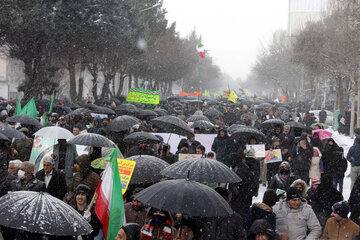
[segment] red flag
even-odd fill
[[[285,95],[281,95],[281,100],[282,102],[286,102],[286,96]]]
[[[181,92],[180,91],[180,96],[201,96],[201,91],[193,93]]]

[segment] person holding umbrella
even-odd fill
[[[145,218],[147,214],[148,210],[148,208],[144,206],[141,202],[137,201],[134,196],[138,193],[144,189],[142,188],[135,188],[131,196],[131,202],[124,204],[125,216],[127,224],[128,223],[136,223],[140,226],[143,226],[145,223]]]

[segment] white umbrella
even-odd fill
[[[56,126],[48,126],[50,127],[46,127],[42,128],[33,134],[36,136],[39,136],[48,138],[53,139],[64,139],[68,140],[74,137],[72,133],[68,130],[64,128]]]

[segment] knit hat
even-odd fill
[[[317,176],[316,176],[312,178],[311,181],[312,185],[319,184],[321,184],[321,181],[319,177]]]
[[[264,192],[263,200],[262,202],[271,207],[275,205],[278,199],[277,195],[275,191],[271,189],[269,189]]]
[[[76,189],[75,194],[76,195],[80,194],[81,193],[86,194],[84,195],[89,196],[90,189],[89,186],[88,186],[84,184],[79,184]]]
[[[138,240],[140,237],[140,226],[136,223],[129,223],[127,224],[126,224],[121,227],[124,231],[126,235],[126,239],[129,240]]]
[[[286,198],[288,201],[295,198],[301,198],[301,194],[299,190],[295,187],[290,187],[288,191],[287,190]]]
[[[350,207],[347,201],[342,201],[335,203],[332,207],[332,211],[336,213],[341,217],[343,218],[347,218],[348,215],[350,211]]]

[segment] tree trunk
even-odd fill
[[[342,113],[344,109],[343,103],[344,101],[343,87],[342,78],[340,74],[338,76],[339,79],[338,80],[339,88],[338,86],[339,98],[339,108]]]
[[[128,73],[129,78],[128,79],[129,85],[128,83],[128,88],[132,88],[133,86],[132,85],[133,75],[130,73]]]
[[[77,95],[76,88],[76,77],[75,60],[74,62],[73,58],[70,58],[68,62],[69,79],[70,81],[70,95],[71,101],[75,102],[76,100]]]
[[[168,96],[171,96],[172,94],[172,88],[173,82],[171,81],[170,80],[169,85],[167,91]]]
[[[84,77],[86,69],[86,66],[83,60],[81,63],[80,72],[80,74],[78,84],[78,94],[77,98],[78,100],[82,100],[83,96],[84,82]]]
[[[136,77],[135,75],[135,87],[138,88],[139,88],[139,85],[138,80],[139,80],[137,75]]]
[[[91,90],[92,92],[92,94],[96,102],[98,100],[97,91],[97,84],[98,70],[98,66],[95,62],[91,67],[88,68],[90,73],[92,76],[93,77],[92,81],[93,85]]]
[[[125,77],[126,79],[126,74],[120,73],[119,76],[119,87],[117,93],[117,97],[120,97],[123,90],[124,83]]]

